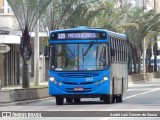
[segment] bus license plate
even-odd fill
[[[85,89],[81,88],[74,88],[74,91],[83,91]]]

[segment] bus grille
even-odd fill
[[[79,83],[73,82],[63,82],[64,84],[69,85],[84,85],[93,84],[95,82],[83,82]]]
[[[96,73],[59,73],[58,75],[62,77],[76,78],[80,78],[93,77],[98,76],[98,74]]]

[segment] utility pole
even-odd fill
[[[157,12],[156,5],[156,0],[154,0],[154,10],[156,10]]]
[[[145,60],[146,56],[145,52],[146,54],[145,49],[145,39],[144,37],[143,44],[143,73],[147,72],[146,71],[146,67],[145,62],[146,64]]]
[[[145,57],[146,59],[145,50],[145,37],[143,40],[143,73],[145,73],[145,68],[146,70],[145,65],[146,67],[145,62]],[[145,4],[144,0],[143,1],[143,13],[145,9],[145,5],[144,2]]]
[[[145,4],[144,0],[143,1],[143,11],[144,13],[145,5],[144,2]]]
[[[35,28],[35,32],[34,47],[34,75],[35,85],[39,85],[40,81],[39,76],[39,20],[38,20],[36,25]]]
[[[2,87],[3,82],[2,84],[3,81],[3,77],[4,73],[3,68],[3,55],[4,54],[0,53],[0,90]]]

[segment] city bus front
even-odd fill
[[[100,40],[93,41],[89,40],[84,42],[84,40],[76,40],[76,42],[73,42],[73,40],[65,40],[55,41],[50,43],[50,52],[49,73],[48,71],[49,77],[49,94],[56,97],[56,102],[59,106],[59,104],[63,104],[63,99],[66,98],[67,103],[70,103],[74,101],[75,103],[80,102],[80,98],[86,98],[90,97],[93,98],[98,97],[102,98],[105,95],[110,95],[110,47],[108,44],[107,39],[99,41]]]

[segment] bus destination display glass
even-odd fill
[[[73,39],[71,40],[76,39],[80,39],[78,40],[87,39],[106,39],[106,34],[104,33],[90,32],[83,32],[79,33],[58,33],[52,34],[52,39],[65,40],[66,40]]]

